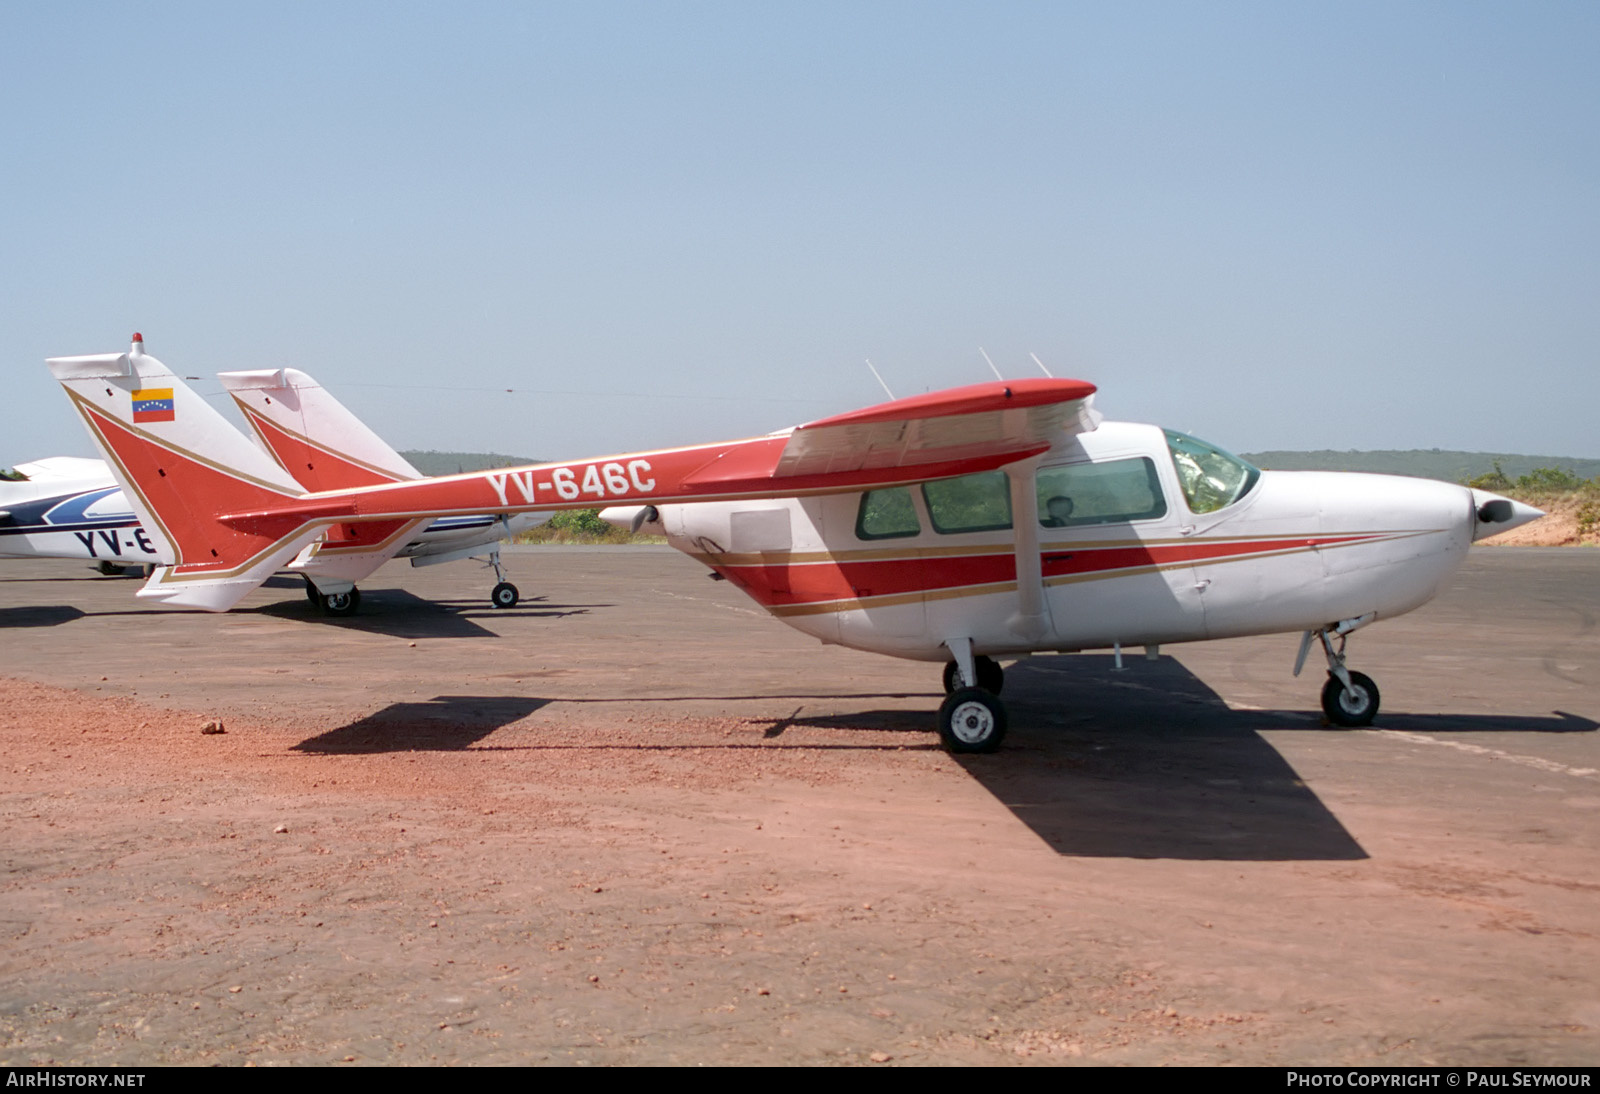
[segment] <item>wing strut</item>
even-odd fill
[[[1050,630],[1043,594],[1037,492],[1033,481],[1041,457],[1037,456],[1007,465],[1004,469],[1009,482],[1013,525],[1017,595],[1017,610],[1008,621],[1008,628],[1020,638],[1035,643]]]

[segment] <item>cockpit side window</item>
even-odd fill
[[[1210,513],[1230,505],[1248,493],[1260,477],[1260,470],[1247,462],[1211,444],[1175,431],[1165,430],[1165,435],[1177,475],[1190,511],[1196,514]]]
[[[1012,519],[1008,481],[1004,472],[993,471],[925,483],[921,487],[933,526],[941,534],[987,531],[1011,528]]]
[[[857,537],[864,540],[907,537],[918,535],[921,529],[909,487],[895,487],[866,492],[862,495],[856,525]]]
[[[1040,525],[1051,528],[1107,524],[1160,518],[1166,514],[1167,507],[1154,461],[1143,457],[1043,468],[1035,476]]]

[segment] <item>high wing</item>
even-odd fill
[[[904,399],[810,423],[779,434],[746,440],[308,493],[136,341],[128,353],[50,359],[49,363],[147,528],[169,546],[176,564],[159,569],[139,594],[182,605],[225,611],[319,537],[352,545],[382,543],[436,517],[455,514],[536,512],[607,505],[764,498],[870,489],[990,470],[1041,453],[1067,433],[1092,430],[1099,418],[1087,403],[1095,388],[1083,381],[1043,379],[997,381]]]

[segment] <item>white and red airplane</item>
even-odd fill
[[[607,504],[613,521],[658,528],[678,547],[733,581],[780,619],[829,643],[946,665],[939,734],[953,751],[991,751],[1007,731],[998,658],[1277,632],[1303,632],[1296,674],[1315,640],[1329,665],[1321,702],[1330,721],[1368,725],[1378,712],[1379,692],[1369,677],[1346,668],[1344,639],[1363,625],[1417,608],[1435,595],[1475,539],[1537,519],[1539,510],[1485,492],[1430,480],[1344,473],[1264,472],[1202,441],[1151,426],[1103,422],[1090,405],[1094,385],[1075,380],[1035,379],[990,382],[891,402],[748,440],[361,487],[306,492],[136,342],[128,353],[56,358],[49,362],[141,517],[176,563],[158,569],[138,595],[176,604],[225,611],[319,537],[357,552],[410,534],[427,520],[458,513],[544,511]]]

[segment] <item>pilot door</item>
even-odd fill
[[[1135,645],[1204,638],[1204,608],[1180,520],[1181,507],[1170,503],[1156,462],[1146,455],[1043,467],[1036,473],[1042,580],[1055,635],[1062,649],[1100,648],[1116,643]]]

